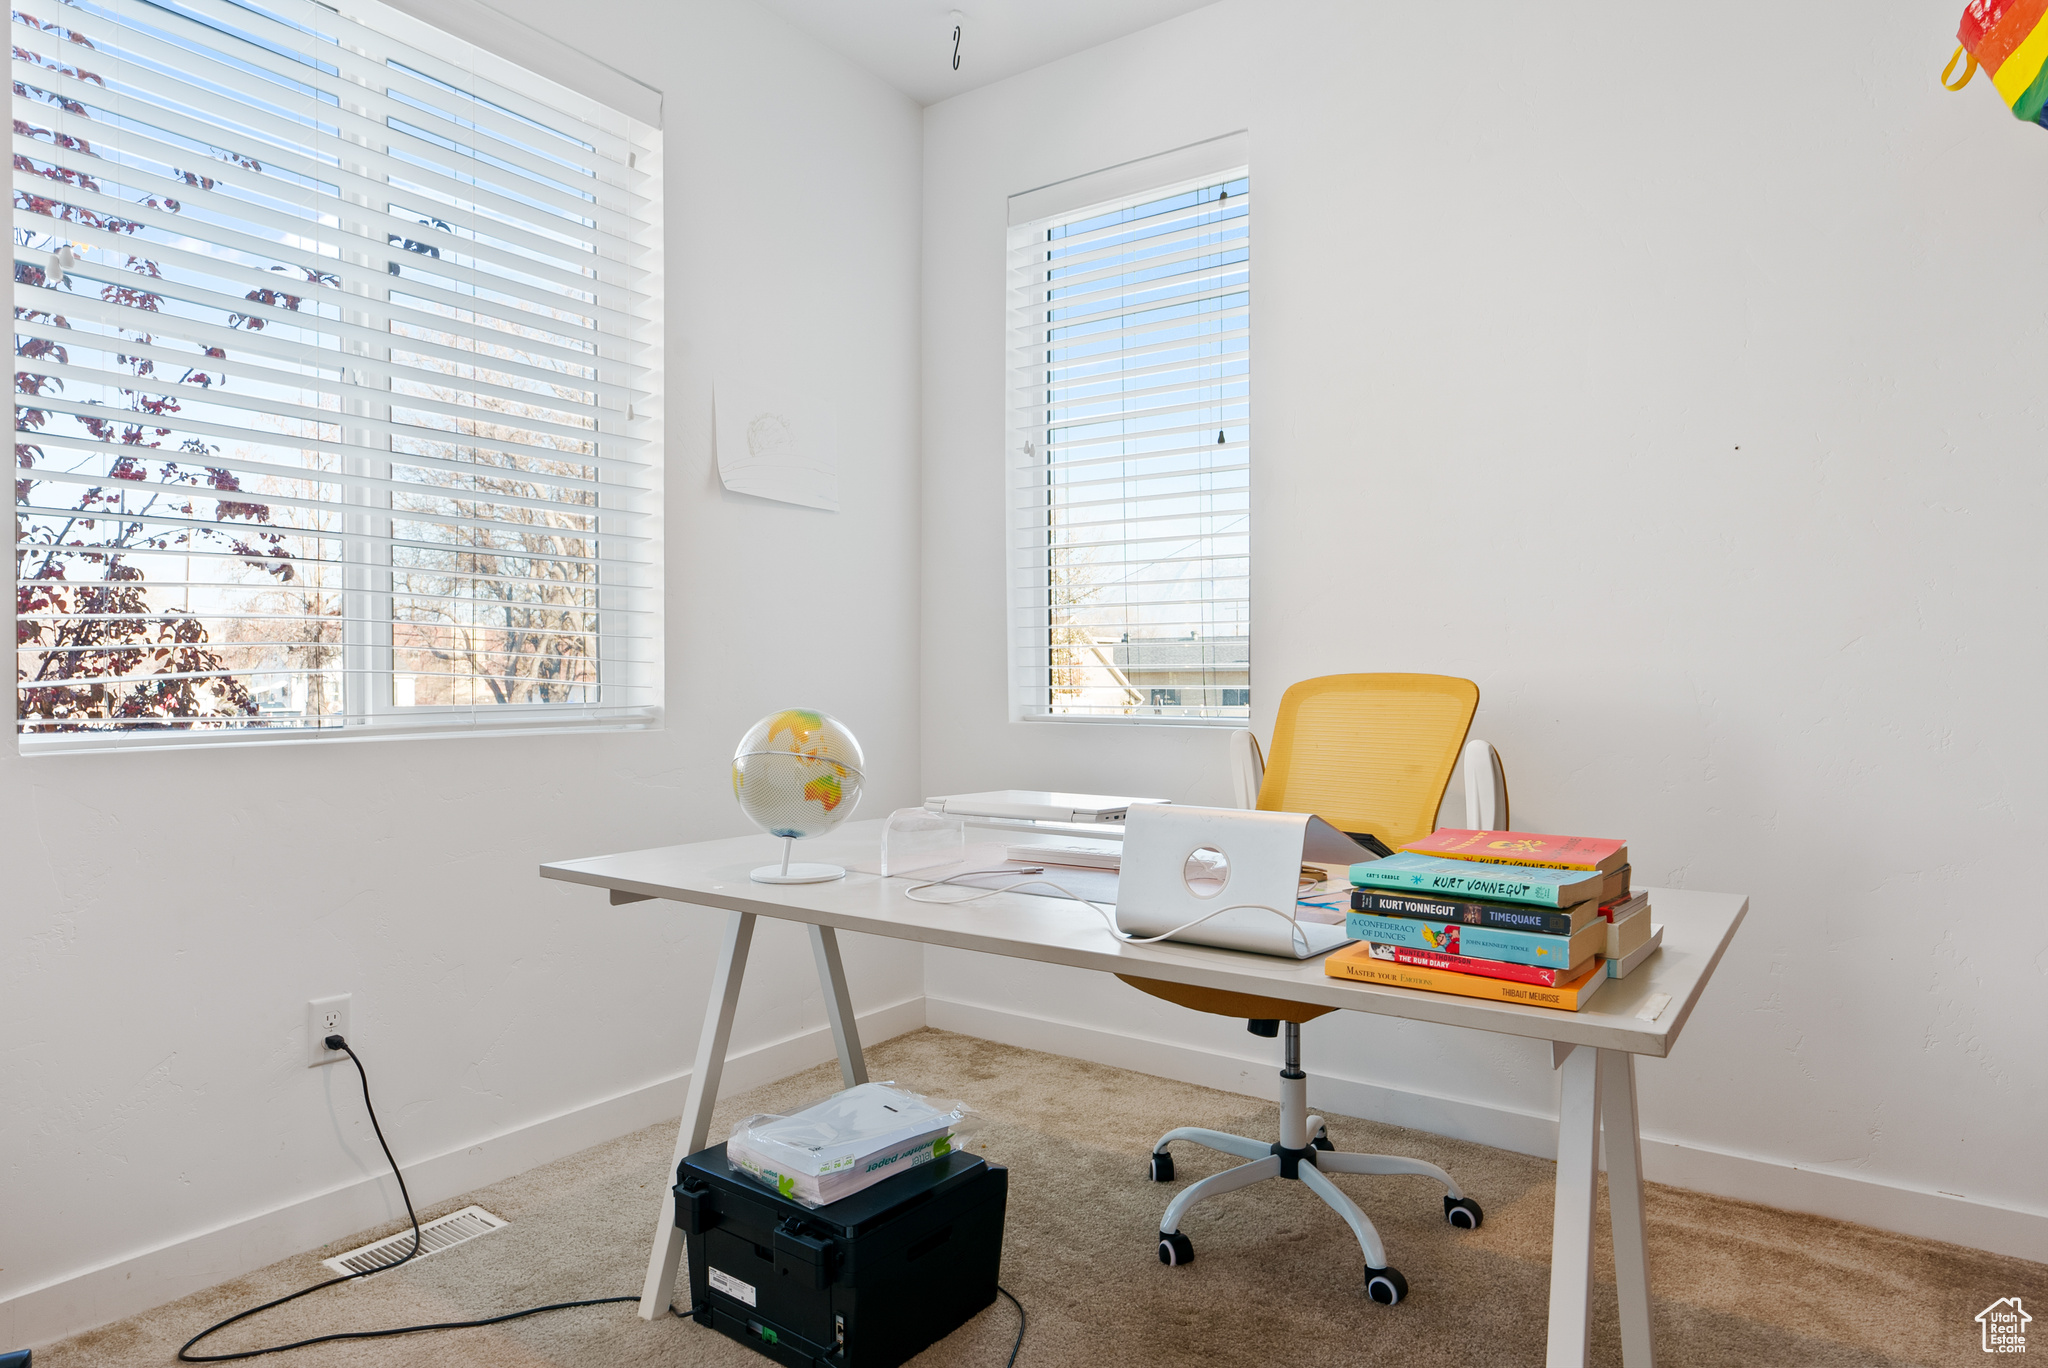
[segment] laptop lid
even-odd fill
[[[1134,936],[1157,936],[1207,917],[1171,938],[1177,941],[1300,959],[1324,954],[1350,941],[1342,926],[1289,920],[1295,910],[1303,859],[1347,863],[1371,858],[1370,853],[1314,815],[1176,806],[1132,807],[1127,819],[1116,910],[1119,929]]]

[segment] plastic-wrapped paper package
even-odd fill
[[[734,1128],[726,1149],[731,1168],[773,1188],[784,1197],[810,1207],[824,1206],[862,1190],[896,1173],[972,1143],[972,1110],[958,1100],[929,1098],[897,1089],[892,1083],[868,1083],[848,1089],[788,1117],[766,1114],[751,1116]]]

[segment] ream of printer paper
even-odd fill
[[[885,1083],[869,1083],[850,1088],[794,1115],[754,1115],[737,1125],[726,1147],[730,1167],[773,1188],[788,1199],[813,1208],[834,1202],[916,1165],[970,1144],[973,1110],[957,1100],[926,1098]]]

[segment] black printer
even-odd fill
[[[676,1174],[676,1224],[686,1235],[691,1317],[793,1368],[893,1368],[943,1337],[996,1300],[1008,1171],[962,1151],[952,1151],[825,1207],[808,1208],[731,1169],[722,1143],[685,1158]]]

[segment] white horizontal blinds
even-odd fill
[[[1011,542],[1014,690],[1022,714],[1224,720],[1249,716],[1250,186],[1242,167],[1018,225],[1011,236]]]
[[[658,704],[659,405],[659,132],[367,0],[336,9],[304,0],[23,0],[13,14],[18,725],[24,736],[58,742],[113,733],[307,730],[634,719]]]

